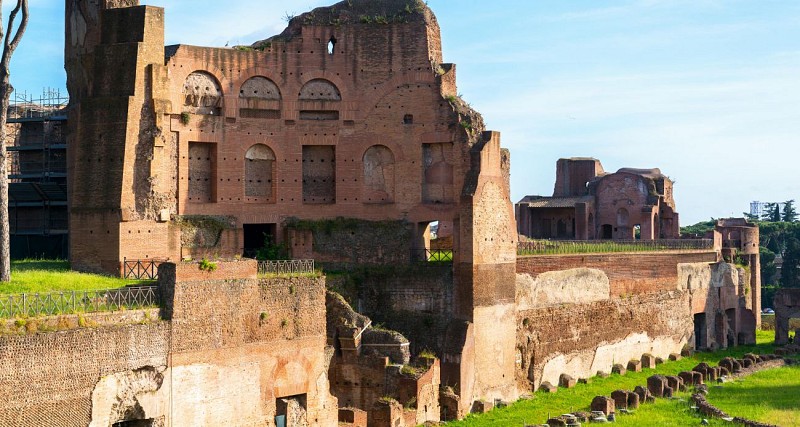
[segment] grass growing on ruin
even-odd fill
[[[713,365],[726,356],[740,357],[749,352],[766,354],[773,352],[774,333],[767,331],[757,331],[757,345],[743,346],[713,353],[705,352],[677,361],[668,361],[653,369],[644,369],[638,373],[630,372],[623,376],[614,374],[606,378],[593,377],[590,384],[579,384],[573,389],[559,388],[558,393],[535,392],[532,399],[522,399],[507,407],[496,409],[485,414],[469,416],[462,421],[447,423],[448,426],[470,427],[485,426],[520,426],[524,424],[540,424],[545,422],[549,417],[580,410],[588,411],[592,399],[599,395],[609,396],[614,390],[621,389],[631,390],[638,385],[646,385],[646,378],[654,374],[675,375],[684,370],[690,370],[700,362],[706,362]],[[654,425],[675,426],[698,425],[701,419],[689,409],[687,393],[679,393],[677,399],[670,400],[658,399],[655,404],[643,405],[632,415],[619,414],[617,425]],[[710,420],[712,425],[722,425],[722,421]]]
[[[12,261],[11,272],[11,282],[7,284],[0,284],[0,294],[41,293],[60,291],[72,291],[97,290],[121,288],[127,285],[153,283],[145,281],[130,280],[95,274],[81,273],[70,270],[69,261],[55,260],[20,260]]]
[[[800,426],[800,365],[770,370],[762,371],[721,387],[711,387],[707,398],[710,403],[732,416],[737,416],[765,423],[789,426]]]

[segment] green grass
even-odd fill
[[[535,255],[575,254],[592,253],[648,252],[652,252],[678,250],[684,251],[689,250],[711,250],[698,247],[694,247],[688,242],[684,248],[680,245],[668,244],[660,244],[658,240],[652,241],[640,241],[636,243],[620,241],[569,241],[547,240],[533,240],[522,243],[517,252],[521,256]],[[527,243],[532,247],[523,247]]]
[[[54,260],[22,260],[12,261],[11,272],[11,282],[6,284],[0,284],[0,294],[39,293],[73,290],[83,291],[88,290],[99,290],[120,288],[132,284],[149,284],[153,281],[139,281],[95,274],[81,273],[70,270],[68,261]]]
[[[800,365],[770,370],[762,371],[718,388],[711,386],[707,401],[732,416],[736,416],[756,421],[784,426],[800,426]]]
[[[579,384],[573,389],[559,388],[558,392],[552,394],[537,392],[532,399],[521,400],[507,407],[496,409],[485,414],[471,415],[461,421],[448,423],[448,426],[470,427],[481,426],[521,426],[523,422],[530,424],[544,423],[549,417],[580,410],[587,411],[592,399],[599,395],[609,396],[612,391],[619,389],[631,390],[638,385],[646,385],[646,378],[655,374],[676,375],[681,371],[690,370],[700,362],[706,362],[713,365],[726,356],[740,357],[749,352],[766,354],[773,352],[774,332],[758,331],[757,335],[758,345],[742,346],[713,353],[703,352],[682,360],[665,362],[654,369],[644,369],[638,373],[630,372],[623,376],[614,374],[606,378],[595,377],[590,384]],[[675,400],[658,399],[656,404],[643,404],[635,414],[628,415],[620,414],[617,423],[621,425],[643,425],[674,426],[699,425],[700,419],[688,407],[688,394],[680,392]],[[712,425],[717,425],[718,421],[712,421]]]

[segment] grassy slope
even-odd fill
[[[711,387],[710,392],[707,398],[709,402],[732,416],[737,416],[757,421],[785,426],[800,426],[800,366],[793,366],[784,368],[760,372],[733,383],[727,384],[723,387]]]
[[[7,284],[0,284],[0,294],[37,293],[66,290],[97,290],[119,288],[129,284],[142,283],[150,283],[145,281],[127,280],[114,277],[70,271],[68,261],[44,260],[24,260],[12,262],[12,281]]]
[[[667,362],[654,369],[646,369],[638,373],[629,373],[623,376],[613,375],[607,378],[594,378],[591,384],[586,385],[580,384],[572,389],[559,389],[557,393],[549,394],[537,392],[531,400],[521,400],[508,407],[494,410],[486,414],[469,416],[462,421],[449,423],[448,426],[520,426],[524,422],[531,424],[544,423],[548,417],[579,410],[588,410],[588,406],[594,397],[600,395],[608,395],[617,388],[631,390],[638,385],[646,385],[646,378],[655,374],[675,375],[684,370],[689,370],[702,361],[714,365],[721,359],[727,356],[740,357],[747,352],[762,353],[771,353],[773,349],[774,332],[758,332],[758,346],[743,346],[714,353],[699,353],[692,357],[673,362]],[[699,419],[688,407],[688,394],[680,394],[679,398],[671,401],[662,399],[651,405],[642,405],[635,415],[621,415],[618,419],[617,425],[645,425],[682,426],[699,424]],[[712,425],[722,425],[720,421],[711,420]]]

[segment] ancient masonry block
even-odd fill
[[[546,381],[540,385],[539,390],[548,393],[554,393],[557,391],[557,387]]]
[[[642,403],[650,403],[654,400],[651,394],[647,388],[642,386],[637,386],[634,388],[634,392],[639,398],[639,402]]]
[[[677,361],[682,359],[682,357],[680,354],[676,353],[671,353],[669,356],[669,360],[672,361]]]
[[[615,412],[615,403],[613,399],[609,397],[605,396],[597,396],[592,400],[591,405],[591,410],[603,412],[606,416],[611,413]]]
[[[686,391],[686,387],[684,382],[680,377],[676,376],[666,376],[668,384],[669,387],[676,391]]]
[[[647,387],[649,391],[653,396],[658,397],[664,397],[664,391],[667,386],[667,382],[666,378],[662,375],[652,375],[647,380]]]
[[[627,369],[632,372],[641,372],[642,368],[642,361],[638,360],[632,360],[628,362]]]
[[[651,354],[647,353],[641,356],[641,367],[644,368],[649,368],[651,369],[656,367],[656,357]]]
[[[637,395],[628,391],[622,390],[616,390],[611,393],[611,397],[614,401],[616,409],[628,409],[629,394]]]
[[[615,373],[621,375],[625,375],[627,371],[626,369],[623,365],[619,364],[615,364],[612,368],[612,373]]]
[[[570,376],[566,374],[562,374],[560,377],[559,381],[559,385],[562,387],[567,388],[571,388],[575,387],[576,383],[576,380]]]

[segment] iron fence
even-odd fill
[[[261,275],[271,274],[284,275],[311,274],[315,272],[314,261],[313,259],[307,259],[303,260],[276,260],[258,261],[258,274]]]
[[[659,240],[603,240],[589,241],[567,240],[533,240],[518,243],[518,255],[560,254],[627,252],[667,251],[682,250],[708,250],[713,248],[713,239],[661,239]]]
[[[453,262],[453,249],[412,249],[411,258],[413,262]]]
[[[139,286],[122,288],[93,291],[67,291],[43,293],[5,295],[0,298],[0,318],[33,317],[80,313],[88,313],[138,309],[150,307],[156,307],[160,305],[160,295],[157,286]]]
[[[158,280],[158,267],[163,261],[150,259],[144,260],[130,260],[124,259],[123,264],[123,271],[122,278],[126,279],[147,280]]]

